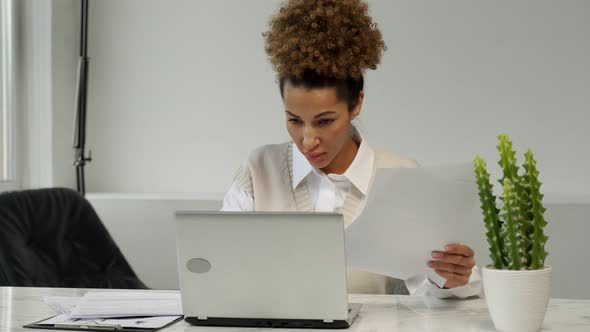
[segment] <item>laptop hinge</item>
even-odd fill
[[[334,320],[329,319],[325,319],[324,321],[323,319],[323,323],[331,323],[329,324],[334,323]]]
[[[205,316],[197,316],[197,320],[206,320],[209,319]]]

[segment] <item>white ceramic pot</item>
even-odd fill
[[[539,270],[498,270],[488,266],[483,268],[483,280],[486,302],[493,322],[497,330],[504,332],[535,332],[539,331],[543,322],[549,298],[551,283],[552,268],[548,265]]]

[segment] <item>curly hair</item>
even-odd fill
[[[368,5],[360,0],[290,0],[283,3],[279,11],[270,19],[269,30],[263,33],[265,40],[265,49],[277,75],[281,80],[286,77],[300,78],[306,72],[311,72],[321,77],[325,77],[341,80],[362,78],[363,72],[367,69],[375,69],[380,61],[382,52],[386,49],[381,33],[372,19],[368,14]]]

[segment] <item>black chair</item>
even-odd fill
[[[51,188],[0,193],[0,286],[60,287],[142,289],[146,287],[135,274],[89,202],[75,191],[64,188]]]

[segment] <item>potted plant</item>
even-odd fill
[[[500,202],[496,201],[485,161],[479,156],[475,157],[475,174],[477,182],[492,264],[483,268],[484,291],[488,308],[496,329],[503,332],[517,331],[522,332],[540,330],[545,314],[549,298],[552,268],[544,264],[547,253],[544,248],[547,240],[544,229],[547,223],[543,215],[546,210],[543,206],[536,162],[530,149],[525,154],[524,171],[519,172],[511,142],[506,134],[500,134],[497,148],[500,155],[499,163],[503,172],[503,178],[498,181],[503,187]]]

